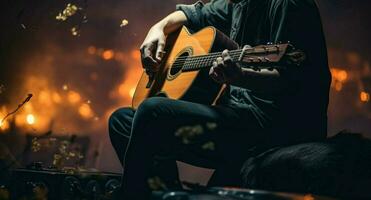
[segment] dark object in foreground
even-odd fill
[[[88,172],[89,171],[77,172],[69,171],[63,172],[59,170],[40,168],[33,169],[17,169],[12,171],[12,180],[10,184],[10,192],[13,199],[20,199],[24,198],[31,199],[72,200],[89,199],[101,199],[99,200],[111,199],[112,193],[119,187],[121,175],[112,173]]]
[[[365,139],[361,135],[342,132],[335,136],[326,140],[317,142],[301,144],[282,148],[273,149],[248,160],[245,164],[242,170],[244,186],[248,188],[257,188],[267,190],[306,193],[311,193],[338,197],[346,199],[367,198],[371,198],[371,140]]]
[[[157,198],[163,200],[309,200],[307,199],[314,200],[332,200],[331,198],[316,196],[308,194],[307,195],[293,194],[287,193],[271,192],[258,190],[254,190],[231,188],[211,188],[203,192],[196,193],[184,192],[169,192],[162,195],[162,198]]]

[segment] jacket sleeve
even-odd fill
[[[191,5],[179,4],[176,6],[176,10],[179,10],[184,12],[188,20],[187,26],[194,31],[197,31],[207,26],[213,26],[224,33],[228,34],[230,30],[232,14],[232,4],[225,0],[212,0],[205,4],[201,1],[196,2],[196,3]]]

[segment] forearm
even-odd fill
[[[156,27],[160,28],[164,31],[165,35],[167,35],[173,32],[181,27],[187,23],[187,18],[185,14],[181,11],[176,11],[170,14],[166,17],[156,24],[153,26]]]
[[[279,93],[282,92],[287,84],[280,75],[279,71],[275,69],[271,70],[267,69],[263,69],[259,70],[259,71],[248,68],[242,68],[242,72],[240,76],[230,84],[240,87],[249,89],[258,92],[273,94]]]

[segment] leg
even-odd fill
[[[175,131],[181,126],[196,124],[216,123],[220,127],[224,129],[234,130],[239,129],[240,115],[230,108],[209,106],[188,102],[168,99],[166,98],[155,97],[147,100],[140,105],[134,117],[131,136],[129,146],[126,153],[125,162],[125,169],[123,179],[123,187],[124,197],[131,199],[135,198],[140,199],[148,198],[149,190],[147,183],[149,173],[153,158],[157,154],[162,152],[173,155],[183,149],[179,147],[183,145],[175,136]],[[231,144],[226,146],[220,145],[220,150],[221,154],[227,154],[227,157],[237,157],[226,153],[230,149],[240,149],[232,146],[237,145],[242,148],[247,145],[236,135],[227,136],[235,139],[222,138],[226,135],[209,135],[215,138],[216,143],[221,144],[225,142]],[[222,159],[213,159],[218,157],[217,153],[210,153],[215,155],[207,156],[201,155],[201,157],[210,158],[210,162],[206,162],[203,166],[217,169],[217,165],[226,161]],[[189,154],[203,154],[196,150]]]
[[[122,165],[123,163],[124,155],[130,138],[131,132],[131,128],[134,115],[135,111],[131,108],[121,108],[112,113],[112,114],[109,119],[109,134],[111,142],[121,163]]]

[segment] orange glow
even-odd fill
[[[25,104],[24,107],[23,107],[26,112],[33,112],[33,107],[32,103],[27,103],[29,104]]]
[[[74,91],[70,91],[68,94],[68,101],[73,104],[78,103],[81,99],[81,98],[80,94]]]
[[[121,84],[118,89],[119,94],[123,97],[125,97],[127,94],[127,88],[125,84]]]
[[[312,195],[308,194],[304,196],[303,200],[314,200],[314,197]]]
[[[131,88],[129,92],[129,96],[132,98],[133,98],[135,91],[136,88]]]
[[[56,103],[61,103],[62,100],[60,95],[56,92],[54,92],[52,96],[53,101]]]
[[[124,61],[125,57],[123,53],[119,52],[115,53],[115,60],[120,61]]]
[[[94,55],[95,54],[97,50],[96,47],[92,46],[89,46],[87,50],[89,54]]]
[[[36,120],[34,115],[30,114],[29,113],[26,117],[26,120],[29,125],[31,125],[35,124]]]
[[[38,98],[39,102],[44,105],[49,105],[47,106],[51,105],[51,96],[49,92],[45,90],[44,90],[40,92]]]
[[[66,91],[68,90],[68,85],[64,84],[62,87],[63,90]]]
[[[93,112],[90,106],[91,105],[86,104],[82,104],[79,108],[79,110],[78,110],[80,115],[85,119],[89,119],[93,117]]]
[[[348,78],[348,72],[346,70],[342,70],[337,68],[331,68],[331,73],[334,81],[345,82]]]
[[[2,106],[0,112],[1,110],[0,115],[0,130],[3,131],[7,130],[9,128],[9,124],[7,120],[3,121],[1,120],[5,117],[5,113],[7,113],[7,108],[4,106]]]
[[[7,130],[9,127],[9,122],[5,121],[1,122],[1,119],[0,122],[0,130],[3,131]]]
[[[346,71],[344,70],[340,70],[338,73],[338,80],[342,82],[346,81],[348,77],[348,75]]]
[[[341,91],[343,87],[343,84],[341,82],[337,82],[336,84],[335,82],[335,90],[337,91]]]
[[[361,92],[360,95],[360,100],[363,102],[368,102],[370,99],[370,94],[366,92]]]
[[[114,56],[114,51],[112,50],[105,50],[102,55],[102,58],[106,60],[109,60],[113,58]]]
[[[136,60],[140,60],[140,51],[138,50],[132,50],[131,55],[132,58]]]

